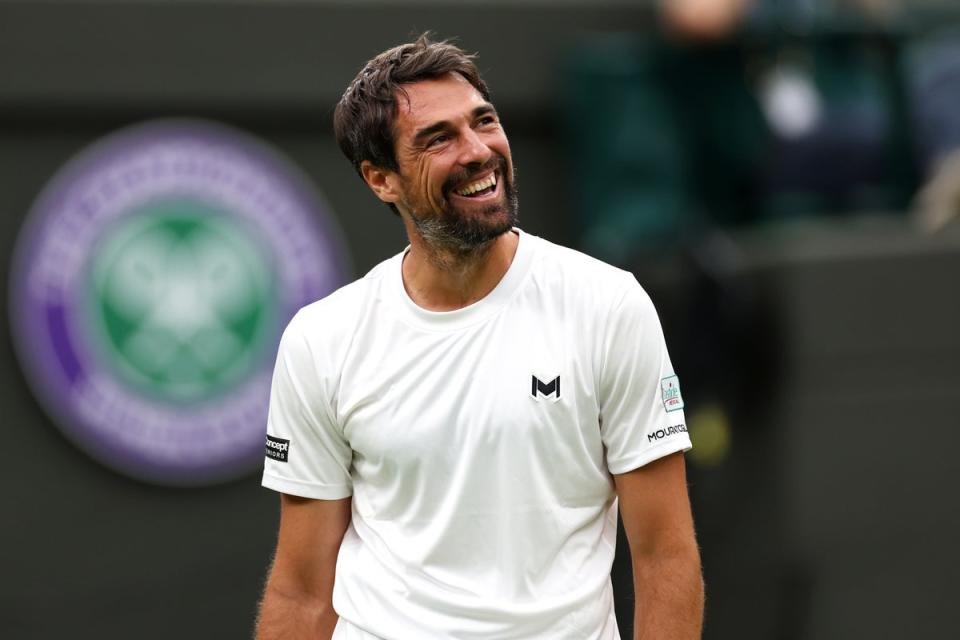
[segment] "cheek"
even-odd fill
[[[425,163],[420,168],[418,175],[418,184],[419,190],[430,203],[437,204],[443,200],[442,188],[443,182],[443,177],[442,172],[438,171],[436,167],[429,164]]]
[[[509,170],[509,177],[513,179],[513,169],[512,156],[509,144],[505,135],[500,135],[496,141],[490,143],[490,147],[500,155],[506,159]]]

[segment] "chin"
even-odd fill
[[[422,215],[411,212],[410,217],[420,236],[426,244],[440,250],[461,254],[470,254],[490,246],[492,242],[515,227],[517,223],[517,199],[511,184],[506,189],[502,197],[484,204],[476,203],[472,206],[458,206],[448,198],[436,213]]]

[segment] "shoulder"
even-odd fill
[[[539,284],[551,290],[562,292],[565,296],[608,311],[620,306],[625,297],[632,296],[647,297],[645,292],[631,273],[576,250],[563,246],[535,236],[527,236],[536,246],[536,258],[533,276]]]
[[[302,345],[312,351],[318,350],[328,353],[339,346],[348,345],[359,327],[368,319],[375,316],[376,306],[382,302],[385,281],[389,276],[393,264],[400,256],[395,256],[380,263],[363,277],[343,286],[321,299],[302,307],[291,320],[284,333],[283,342]]]

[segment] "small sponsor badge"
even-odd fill
[[[662,438],[680,434],[681,433],[688,433],[688,429],[684,423],[679,423],[679,424],[668,426],[664,428],[658,429],[646,435],[650,443],[658,441]]]
[[[281,462],[288,462],[289,447],[290,441],[287,439],[276,438],[269,435],[266,436],[266,457]]]
[[[552,402],[558,401],[561,397],[560,376],[558,375],[541,378],[534,374],[531,377],[531,394],[532,398],[539,401],[542,398],[547,399]]]
[[[678,378],[675,374],[664,378],[661,381],[662,400],[666,411],[668,412],[683,409],[684,405],[680,390]]]

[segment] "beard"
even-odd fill
[[[425,214],[408,205],[411,219],[418,233],[427,245],[435,249],[463,255],[475,253],[490,245],[494,240],[515,227],[518,219],[518,200],[514,181],[507,177],[507,161],[501,156],[496,156],[478,170],[455,172],[446,179],[442,187],[443,199],[440,213]],[[502,196],[501,200],[490,204],[481,210],[463,211],[450,201],[449,195],[456,185],[463,184],[473,176],[487,172],[492,169],[497,170]]]

